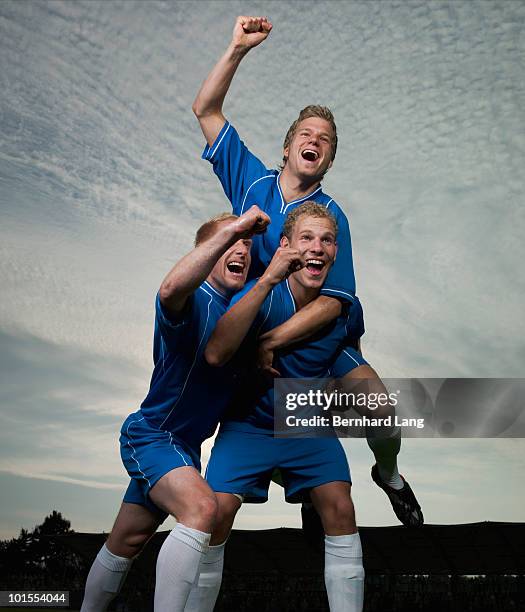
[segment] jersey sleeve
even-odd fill
[[[341,378],[358,366],[368,364],[358,348],[358,340],[364,335],[365,331],[364,318],[362,306],[359,299],[356,295],[350,307],[345,327],[346,337],[343,343],[342,349],[327,374],[336,378]]]
[[[226,121],[215,141],[211,146],[207,145],[203,151],[202,158],[212,163],[214,172],[218,176],[227,197],[231,202],[234,214],[241,215],[244,211],[244,203],[249,188],[259,179],[273,173],[265,167],[261,161],[253,155],[241,140],[236,130],[230,123]]]
[[[338,230],[337,241],[338,249],[336,259],[321,290],[321,294],[338,298],[347,302],[353,302],[356,290],[353,263],[350,230],[348,221],[345,215],[337,205],[333,206],[331,204],[328,208],[336,217],[338,225]]]
[[[356,295],[350,308],[347,326],[346,328],[348,337],[355,340],[359,339],[364,335],[365,331],[364,315],[362,306],[359,299]]]
[[[166,308],[162,305],[159,294],[157,293],[155,305],[155,326],[156,330],[161,336],[167,346],[171,349],[182,342],[184,342],[188,339],[192,325],[192,320],[195,296],[191,295],[187,300],[183,309],[180,313],[174,314],[168,312]]]

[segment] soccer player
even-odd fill
[[[254,239],[249,278],[261,276],[279,245],[284,219],[289,212],[306,200],[315,201],[333,214],[338,224],[338,255],[317,298],[283,324],[271,330],[260,338],[259,359],[262,367],[275,376],[279,373],[273,366],[274,353],[311,335],[339,316],[345,303],[360,309],[355,297],[355,286],[349,225],[345,214],[333,199],[322,191],[321,180],[333,164],[337,147],[337,131],[332,113],[324,106],[308,106],[302,110],[287,132],[283,146],[283,163],[281,171],[267,169],[245,146],[234,127],[226,119],[222,110],[224,100],[236,71],[245,55],[267,38],[273,26],[265,17],[241,17],[236,20],[230,45],[205,80],[193,104],[193,111],[198,119],[207,143],[202,158],[210,161],[236,214],[240,214],[256,202],[270,217],[272,222],[268,232]],[[387,494],[398,517],[406,525],[422,525],[423,519],[419,504],[398,470],[397,457],[400,446],[400,429],[393,426],[390,431],[383,431],[381,437],[368,437],[368,443],[374,453],[376,463],[372,469],[372,478]],[[342,362],[347,385],[368,378],[369,385],[384,388],[377,374],[363,359],[350,338],[346,358]]]
[[[268,488],[273,470],[279,468],[283,476],[286,500],[292,502],[310,498],[320,515],[325,530],[325,582],[332,612],[356,612],[362,610],[364,576],[361,547],[351,495],[351,479],[346,456],[338,438],[274,438],[273,381],[249,378],[223,421],[207,468],[206,479],[217,495],[219,506],[217,525],[213,532],[207,563],[202,564],[198,587],[192,591],[186,610],[212,610],[220,585],[222,571],[221,558],[224,546],[242,499],[251,502],[267,501]],[[223,366],[239,352],[247,360],[259,336],[283,323],[317,298],[333,263],[337,250],[337,223],[335,217],[323,206],[308,200],[290,212],[284,225],[281,246],[260,278],[250,281],[243,290],[235,295],[228,310],[218,323],[205,351],[205,358],[214,366]],[[275,366],[287,378],[324,378],[345,340],[348,315],[347,311],[313,336],[280,353]]]
[[[197,232],[194,249],[175,265],[162,282],[155,302],[154,369],[148,394],[138,411],[128,416],[121,429],[121,455],[131,480],[111,533],[94,562],[88,575],[81,612],[99,612],[104,611],[120,589],[134,558],[169,514],[179,521],[164,542],[157,560],[154,610],[158,612],[183,611],[192,584],[196,578],[202,553],[207,549],[216,514],[217,504],[215,496],[200,474],[200,446],[205,439],[213,435],[221,414],[229,402],[235,371],[233,367],[211,368],[202,355],[208,339],[216,323],[226,310],[230,297],[244,286],[250,263],[251,237],[265,230],[270,218],[254,206],[241,216],[223,214],[208,221]]]

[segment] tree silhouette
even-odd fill
[[[75,554],[68,550],[55,540],[54,536],[66,534],[72,532],[70,521],[64,518],[60,512],[53,510],[51,514],[46,516],[42,524],[35,527],[31,532],[22,528],[19,537],[0,543],[0,574],[5,578],[9,576],[17,576],[21,578],[30,575],[35,578],[51,574],[58,577],[63,576],[71,569],[78,569],[79,561]]]
[[[33,536],[50,535],[59,535],[71,532],[71,523],[63,517],[61,513],[53,510],[51,514],[45,518],[43,524],[34,528]]]
[[[70,555],[65,551],[63,547],[54,540],[53,536],[66,534],[70,532],[71,523],[63,517],[61,513],[54,510],[51,514],[45,518],[43,523],[35,528],[31,534],[31,540],[29,552],[29,558],[33,566],[44,568],[51,572],[57,572],[63,570],[65,563]]]

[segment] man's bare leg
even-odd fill
[[[165,541],[161,549],[157,563],[157,581],[155,595],[155,607],[159,610],[182,610],[192,585],[196,578],[201,554],[206,547],[213,527],[217,505],[214,494],[194,467],[181,467],[168,473],[159,480],[150,492],[150,497],[157,506],[177,518],[178,524]],[[103,612],[120,590],[134,558],[138,555],[157,529],[161,521],[160,516],[143,506],[124,502],[106,543],[99,553],[89,573],[81,612]]]
[[[212,612],[214,608],[220,589],[222,578],[225,545],[231,531],[236,514],[242,503],[238,496],[225,493],[216,493],[218,508],[216,524],[212,534],[210,545],[207,551],[201,558],[200,571],[197,583],[193,586],[185,608],[185,612]]]
[[[325,533],[325,581],[328,597],[331,612],[361,612],[363,608],[364,592],[364,573],[361,543],[356,523],[354,506],[351,497],[351,484],[346,482],[332,482],[314,488],[310,493],[311,500],[321,519]]]
[[[393,489],[399,490],[403,488],[403,483],[397,467],[397,456],[399,452],[401,443],[401,435],[400,428],[393,425],[388,428],[384,427],[379,431],[367,427],[367,442],[376,460],[377,470],[382,481]],[[345,391],[351,391],[355,393],[374,394],[388,394],[386,388],[373,368],[368,365],[361,365],[345,375],[341,382],[344,387]],[[365,406],[356,408],[360,414],[369,418],[384,418],[388,416],[394,416],[393,406],[387,405],[371,409]]]
[[[156,573],[156,583],[154,603],[154,612],[182,612],[184,608],[193,584],[197,578],[202,554],[207,550],[217,511],[217,502],[214,494],[196,469],[189,466],[173,469],[163,476],[152,488],[149,495],[154,504],[177,519],[178,523],[165,540],[158,555]]]
[[[140,505],[123,502],[120,509],[108,539],[99,552],[93,563],[87,578],[84,597],[81,608],[81,612],[104,612],[109,604],[119,592],[124,582],[133,560],[141,551],[157,529],[161,521],[160,517],[145,507]]]
[[[392,424],[379,427],[366,427],[367,442],[374,455],[376,462],[372,469],[372,477],[375,483],[387,494],[397,518],[406,526],[419,526],[423,524],[424,520],[421,508],[410,486],[398,472],[397,458],[401,444],[401,429],[393,421],[396,412],[391,404],[372,409],[366,406],[356,408],[360,414],[369,418],[383,419],[387,417],[392,417]],[[381,394],[388,394],[387,389],[375,371],[369,365],[361,365],[346,374],[339,383],[346,392],[350,391],[357,394],[373,394],[374,398]]]

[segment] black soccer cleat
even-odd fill
[[[420,506],[410,486],[405,479],[401,476],[404,483],[403,489],[398,490],[394,489],[382,481],[378,472],[377,464],[374,464],[371,471],[371,475],[373,480],[379,487],[385,491],[390,501],[396,516],[402,524],[408,527],[418,527],[423,525],[424,519]]]

